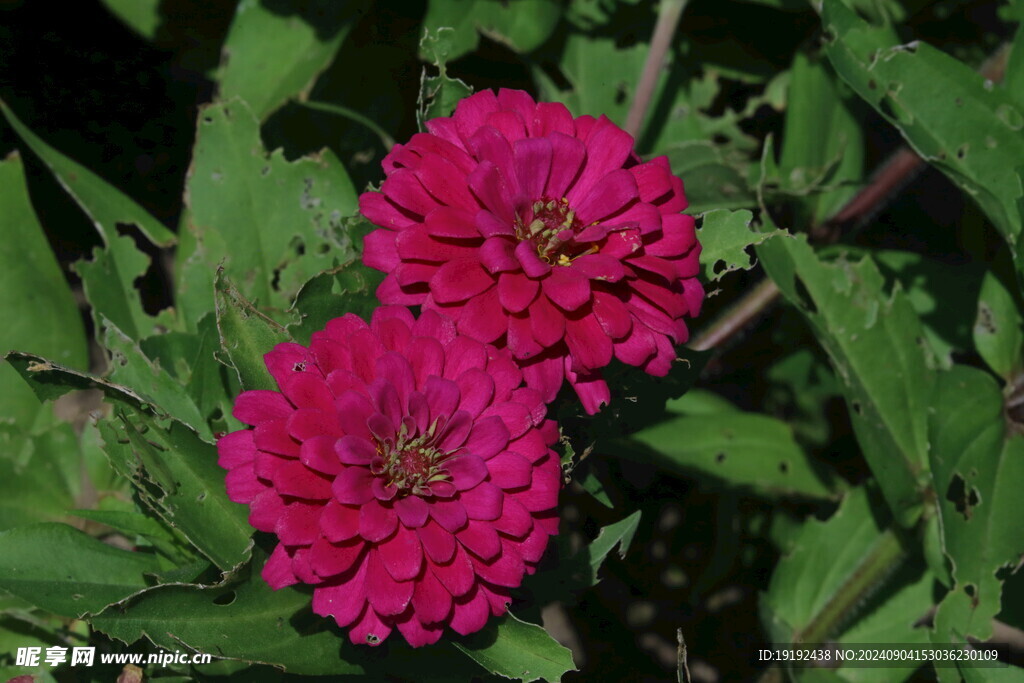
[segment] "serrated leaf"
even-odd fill
[[[257,119],[243,102],[236,100],[206,107],[200,113],[193,164],[187,181],[188,233],[177,255],[177,303],[190,330],[200,318],[214,309],[214,275],[221,266],[247,299],[254,300],[266,313],[283,315],[302,284],[314,275],[358,255],[358,246],[343,227],[342,220],[357,211],[357,197],[345,169],[330,151],[288,162],[280,149],[270,154],[264,152]]]
[[[448,51],[449,59],[454,60],[476,49],[481,34],[520,53],[531,52],[545,42],[554,30],[562,14],[562,4],[556,0],[520,0],[512,5],[496,0],[429,0],[423,22],[424,30],[429,33],[445,28],[452,30]],[[430,60],[433,55],[421,46],[420,59]]]
[[[263,358],[277,344],[292,340],[285,329],[258,311],[224,276],[223,271],[219,271],[216,284],[216,312],[221,345],[237,373],[243,389],[276,389],[277,385],[267,368]]]
[[[708,282],[719,281],[725,274],[738,270],[749,270],[754,264],[748,248],[761,244],[775,236],[780,235],[788,239],[788,233],[778,229],[761,233],[752,231],[749,227],[752,219],[752,213],[747,210],[732,211],[714,210],[705,214],[697,233],[702,249],[700,257],[703,277]]]
[[[158,571],[156,556],[116,549],[64,524],[41,523],[0,532],[0,588],[52,613],[67,617],[79,617],[88,613],[95,613],[147,587],[145,574]]]
[[[1006,170],[1017,168],[1024,157],[1024,115],[1021,108],[1004,91],[987,87],[983,78],[971,68],[926,43],[917,42],[901,45],[892,27],[869,25],[839,0],[822,1],[822,24],[832,38],[824,48],[837,73],[864,99],[897,128],[918,154],[938,168],[977,202],[1013,248],[1021,231],[1021,215],[1016,202],[1023,192],[1019,176]]]
[[[224,482],[225,472],[217,464],[216,447],[203,441],[181,423],[174,421],[165,429],[150,418],[126,408],[119,408],[117,420],[103,423],[101,427],[106,452],[114,468],[134,482],[142,500],[224,572],[229,572],[248,559],[251,551],[253,529],[249,525],[247,508],[228,499]]]
[[[927,413],[934,376],[928,367],[921,324],[910,304],[897,286],[890,296],[883,291],[884,279],[869,256],[855,263],[841,257],[831,264],[820,260],[803,236],[793,239],[774,239],[757,246],[762,265],[785,297],[807,317],[818,340],[829,355],[850,410],[850,417],[863,453],[900,525],[912,525],[921,514],[928,463]]]
[[[721,148],[711,142],[698,140],[676,144],[662,150],[669,160],[673,172],[683,180],[686,198],[689,203],[686,212],[696,215],[719,209],[754,208],[757,204],[757,199],[741,170],[728,162]]]
[[[453,41],[456,37],[455,29],[448,27],[440,27],[432,32],[428,29],[424,29],[424,34],[420,41],[420,51],[423,58],[437,68],[438,76],[428,76],[425,68],[421,75],[420,90],[417,102],[417,120],[420,130],[424,130],[424,123],[430,119],[450,116],[460,100],[472,94],[473,89],[461,79],[452,78],[447,75],[447,64],[454,48]]]
[[[104,346],[110,353],[110,380],[120,385],[129,387],[152,404],[159,406],[162,412],[189,426],[208,442],[213,440],[212,432],[190,395],[182,391],[182,385],[159,366],[152,363],[135,343],[110,322],[105,320]]]
[[[1024,526],[1007,521],[1015,518],[1024,481],[1024,438],[1018,434],[1007,434],[1003,412],[1003,396],[994,379],[987,372],[963,366],[956,366],[939,377],[929,424],[931,470],[938,507],[943,549],[951,561],[954,587],[943,601],[936,615],[933,639],[936,643],[964,642],[969,635],[985,641],[991,634],[991,620],[1000,611],[1001,571],[1012,571],[1024,554]]]
[[[14,349],[36,352],[73,367],[86,367],[88,362],[87,346],[84,329],[74,298],[33,210],[27,190],[22,162],[16,154],[0,163],[0,212],[3,216],[5,237],[0,243],[0,311],[4,312],[5,323],[0,331],[0,354]],[[18,378],[16,371],[5,362],[0,362],[0,421],[16,425],[27,431],[41,409],[38,399]]]
[[[130,338],[136,340],[154,333],[157,329],[173,325],[169,310],[156,317],[148,315],[145,311],[135,282],[145,274],[151,263],[151,259],[136,248],[134,241],[129,235],[111,237],[106,248],[99,247],[94,250],[92,260],[80,260],[74,264],[74,270],[81,276],[85,293],[90,304],[93,321],[97,329],[101,329],[104,318],[110,320]]]
[[[631,435],[630,442],[647,447],[641,450],[625,449],[620,452],[630,458],[652,461],[672,472],[703,475],[730,485],[747,488],[764,495],[779,496],[793,495],[814,498],[829,498],[835,496],[836,483],[825,467],[813,462],[795,441],[792,430],[786,423],[768,416],[730,410],[722,413],[675,416]]]
[[[36,355],[18,352],[11,352],[4,357],[18,372],[29,385],[41,401],[54,400],[74,389],[99,389],[110,399],[123,402],[139,409],[164,416],[157,408],[129,387],[122,386],[91,374],[77,371],[52,362]]]
[[[1024,322],[1012,294],[999,280],[991,270],[984,277],[977,305],[977,315],[973,329],[973,336],[975,348],[991,369],[1007,381],[1020,372],[1022,365],[1022,347],[1024,347]]]
[[[384,275],[357,262],[351,261],[314,277],[302,286],[290,311],[299,318],[298,322],[287,326],[287,330],[299,343],[307,344],[313,332],[324,329],[327,321],[351,313],[367,320],[379,304],[375,291]]]
[[[364,660],[331,620],[313,615],[309,608],[311,599],[308,591],[290,587],[274,591],[256,575],[234,586],[208,588],[174,585],[160,586],[140,594],[126,604],[106,611],[90,620],[93,627],[113,638],[129,644],[145,637],[161,648],[172,651],[185,647],[223,658],[270,664],[297,675],[339,675],[364,673],[364,667],[357,662]]]
[[[576,670],[571,652],[552,638],[542,627],[520,620],[510,613],[499,620],[493,621],[477,633],[454,643],[455,647],[470,657],[491,673],[528,683],[537,680],[553,682],[561,681],[563,674]]]
[[[31,149],[48,167],[61,185],[88,215],[105,243],[109,245],[116,236],[118,224],[135,224],[151,242],[158,246],[171,246],[175,241],[175,236],[132,199],[88,169],[60,153],[37,136],[15,116],[5,103],[0,100],[0,109],[11,126]]]
[[[641,521],[641,511],[637,510],[626,518],[602,528],[597,537],[586,547],[586,553],[592,573],[592,581],[595,585],[598,581],[598,572],[605,559],[611,551],[617,547],[620,559],[624,559]]]
[[[262,120],[290,98],[304,99],[319,75],[333,60],[339,48],[362,14],[364,2],[335,2],[331,0],[308,0],[304,2],[271,4],[257,0],[242,0],[237,7],[223,47],[222,63],[217,75],[222,99],[240,98],[248,103],[255,115]]]

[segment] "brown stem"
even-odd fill
[[[863,188],[832,217],[820,226],[811,229],[810,236],[813,241],[829,243],[838,240],[844,227],[861,225],[879,212],[891,201],[905,183],[927,164],[909,146],[902,146],[885,161],[873,175],[868,184]],[[741,298],[707,328],[696,335],[689,347],[696,350],[705,350],[727,342],[766,311],[778,298],[779,290],[770,279],[765,278],[746,292]],[[1009,54],[1009,45],[1003,45],[984,62],[979,71],[982,76],[993,82],[1000,82],[1004,76]]]
[[[664,65],[666,56],[686,4],[688,0],[661,0],[658,11],[658,16],[641,77],[623,129],[637,139],[656,87],[659,74]]]

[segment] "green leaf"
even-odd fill
[[[271,3],[258,0],[242,0],[238,5],[224,44],[221,66],[217,75],[222,99],[240,98],[248,103],[255,115],[262,120],[290,98],[305,99],[317,78],[332,62],[341,44],[355,25],[363,11],[364,2],[335,2],[331,0],[307,0],[303,2]]]
[[[62,423],[41,434],[29,435],[0,431],[0,530],[41,521],[57,521],[63,519],[68,509],[75,506],[75,498],[81,493],[82,485],[80,471],[81,457],[74,432],[70,425]]]
[[[1012,294],[999,280],[992,271],[988,271],[984,278],[977,306],[977,317],[974,324],[973,333],[975,348],[991,369],[1006,380],[1010,380],[1022,370],[1022,347],[1024,347],[1024,322]]]
[[[313,332],[323,329],[329,320],[351,313],[368,320],[379,303],[375,294],[377,286],[383,278],[383,274],[364,266],[358,262],[351,261],[316,276],[302,286],[290,311],[299,317],[299,322],[288,325],[287,330],[299,343],[307,344]]]
[[[537,680],[553,682],[561,681],[563,674],[576,670],[571,652],[552,638],[542,627],[520,620],[510,613],[499,620],[491,622],[481,631],[454,643],[455,647],[470,657],[490,672],[507,678],[518,679],[526,683]]]
[[[987,87],[984,78],[966,65],[922,41],[901,46],[892,28],[871,25],[861,19],[840,0],[823,0],[822,19],[824,29],[834,37],[824,49],[840,77],[896,127],[920,156],[936,166],[978,203],[1013,248],[1021,230],[1021,216],[1017,203],[1023,192],[1020,178],[1009,170],[1018,168],[1024,155],[1024,115],[1020,106],[1001,90]]]
[[[0,333],[0,354],[12,349],[35,352],[71,366],[86,367],[88,362],[87,344],[83,325],[72,294],[33,210],[27,190],[21,159],[15,154],[0,163],[0,212],[3,216],[5,239],[0,242],[0,308],[4,313],[5,322]],[[5,362],[0,362],[0,422],[9,422],[27,430],[41,409],[38,399],[17,377],[15,370]]]
[[[562,4],[556,0],[518,0],[514,5],[496,0],[429,0],[427,13],[423,21],[424,29],[427,33],[436,32],[443,28],[452,28],[452,35],[449,41],[449,59],[454,60],[476,49],[481,34],[520,53],[531,52],[545,42],[553,32],[562,14]],[[421,47],[420,58],[429,61],[432,55]]]
[[[0,588],[54,614],[67,617],[80,617],[85,614],[96,613],[148,586],[144,574],[157,571],[158,564],[155,556],[116,549],[64,524],[42,523],[0,532]]]
[[[182,563],[197,559],[192,555],[183,551],[174,535],[157,520],[139,512],[122,510],[71,510],[68,514],[108,526],[123,534],[130,539],[141,538],[153,546],[155,550],[177,563]]]
[[[754,208],[757,204],[757,199],[740,168],[729,163],[721,147],[708,141],[697,140],[683,142],[662,150],[668,158],[673,172],[683,180],[688,205],[687,212],[696,215],[720,209]]]
[[[177,264],[177,303],[190,330],[200,318],[214,309],[214,275],[221,266],[247,299],[256,301],[264,312],[284,314],[301,285],[314,275],[358,255],[358,246],[343,227],[342,219],[356,213],[357,197],[345,170],[330,151],[288,162],[280,149],[267,156],[260,141],[258,121],[244,103],[237,101],[208,106],[200,112],[198,136],[187,191],[188,205],[187,238],[183,237]]]
[[[417,104],[417,120],[420,130],[424,130],[424,122],[434,118],[450,116],[460,100],[472,94],[472,88],[460,79],[447,76],[447,62],[452,58],[453,42],[456,36],[454,29],[447,27],[441,27],[432,32],[427,28],[420,42],[420,51],[424,59],[438,69],[438,76],[428,76],[426,68],[422,71],[420,89]]]
[[[931,469],[938,506],[943,549],[951,561],[955,585],[941,604],[935,618],[934,643],[964,642],[968,635],[985,641],[991,634],[991,620],[999,612],[1003,573],[1012,571],[1024,554],[1024,526],[1013,522],[1018,516],[1020,492],[1024,486],[1024,437],[1017,433],[1007,434],[1003,412],[1003,396],[996,382],[988,373],[964,366],[956,366],[940,376],[929,423]]]
[[[161,22],[160,11],[161,0],[101,0],[108,10],[138,34],[150,40],[154,39]]]
[[[292,340],[285,329],[261,313],[228,282],[222,270],[217,274],[216,291],[216,303],[217,321],[221,344],[237,374],[244,390],[259,389],[275,390],[277,385],[267,368],[263,358],[276,344]]]
[[[823,522],[813,518],[805,522],[790,552],[780,560],[761,602],[762,620],[773,642],[836,643],[880,642],[927,643],[927,630],[914,628],[915,622],[926,614],[931,604],[931,578],[917,562],[909,562],[900,538],[886,527],[887,515],[881,502],[873,500],[864,488],[852,489],[833,516]],[[868,634],[887,638],[879,641],[857,640]]]
[[[203,441],[179,422],[173,421],[167,429],[159,426],[155,420],[126,408],[118,408],[117,420],[102,423],[101,430],[107,454],[113,467],[123,476],[135,483],[140,498],[170,526],[178,531],[224,572],[230,572],[250,557],[253,530],[249,525],[247,507],[228,500],[224,482],[225,472],[217,464],[216,447]]]
[[[124,386],[130,387],[136,393],[160,408],[162,412],[191,427],[205,440],[212,441],[213,437],[211,430],[191,397],[182,390],[182,384],[157,365],[152,364],[137,345],[109,321],[104,320],[104,346],[110,353],[110,380]]]
[[[92,261],[82,260],[74,264],[74,270],[81,276],[86,296],[90,303],[93,320],[97,329],[101,329],[104,319],[110,320],[129,337],[136,340],[174,324],[169,310],[156,317],[148,315],[145,311],[135,282],[147,272],[152,260],[136,248],[134,241],[129,235],[112,237],[106,248],[99,247],[94,250]]]
[[[176,239],[172,233],[129,197],[88,169],[60,153],[37,136],[14,115],[7,105],[0,101],[0,109],[13,129],[51,171],[61,185],[88,215],[105,243],[109,245],[117,234],[117,224],[135,224],[151,242],[158,246],[170,246]]]
[[[818,340],[829,355],[843,389],[860,447],[899,523],[910,527],[920,515],[928,464],[927,412],[934,376],[927,364],[920,320],[898,286],[888,296],[883,290],[884,281],[873,261],[868,256],[854,263],[842,257],[831,263],[821,261],[803,236],[792,239],[773,239],[758,246],[762,265],[786,298],[808,319]]]
[[[269,664],[282,668],[291,674],[336,676],[364,673],[364,667],[356,663],[363,657],[331,620],[314,615],[310,610],[310,595],[308,591],[289,587],[274,591],[261,579],[255,575],[237,585],[207,588],[176,585],[160,586],[140,594],[124,605],[106,611],[90,620],[93,627],[109,636],[130,644],[144,637],[165,650],[178,650],[183,646],[222,658]]]
[[[788,103],[779,164],[779,172],[785,188],[819,188],[817,192],[802,198],[799,224],[810,226],[819,224],[837,211],[855,192],[856,188],[849,185],[822,192],[819,186],[825,182],[834,185],[859,181],[862,175],[864,152],[864,141],[859,123],[840,94],[834,75],[823,62],[798,51],[791,68]]]
[[[626,518],[602,528],[597,537],[586,548],[586,553],[591,571],[591,585],[596,585],[599,580],[598,572],[605,559],[614,548],[618,547],[618,554],[620,559],[624,559],[641,521],[641,511],[637,510]]]
[[[828,498],[834,496],[834,483],[824,469],[806,455],[793,438],[792,429],[785,423],[765,415],[738,412],[733,410],[713,414],[696,414],[673,417],[631,435],[630,441],[647,447],[636,452],[622,451],[629,457],[642,460],[651,460],[672,472],[704,475],[731,485],[753,489],[757,493],[772,496],[796,495],[812,498]]]
[[[45,401],[53,400],[75,389],[100,389],[109,399],[122,402],[135,408],[163,416],[159,409],[133,390],[90,374],[77,371],[57,364],[36,355],[18,352],[9,352],[5,358],[30,386],[40,400]]]
[[[697,234],[702,248],[700,258],[703,277],[707,282],[716,282],[730,272],[738,270],[749,270],[754,264],[747,248],[763,243],[770,238],[777,235],[789,236],[782,229],[765,232],[754,232],[749,228],[753,214],[747,210],[732,211],[722,210],[714,210],[705,214]]]

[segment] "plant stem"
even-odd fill
[[[809,232],[812,241],[828,243],[837,241],[847,226],[859,227],[881,211],[913,176],[925,167],[926,163],[908,146],[904,145],[895,151],[876,171],[867,185],[863,188],[832,217]],[[697,334],[689,346],[695,350],[706,350],[727,342],[766,311],[777,299],[780,292],[774,282],[766,278],[751,288],[708,327]],[[1004,76],[1009,54],[1009,45],[1003,44],[980,66],[979,73],[991,82],[1000,82]]]
[[[880,535],[871,549],[862,559],[853,572],[839,588],[833,596],[805,626],[793,634],[792,643],[820,644],[835,636],[846,622],[851,611],[861,604],[893,574],[907,557],[902,541],[891,527]]]
[[[375,122],[371,119],[350,108],[339,105],[315,101],[307,101],[298,103],[307,108],[344,117],[362,125],[370,130],[380,138],[381,142],[386,150],[390,151],[395,144],[395,140]]]
[[[660,72],[665,62],[666,55],[672,43],[674,35],[688,0],[661,0],[658,10],[658,16],[640,80],[626,120],[624,128],[634,139],[638,137],[654,92]]]

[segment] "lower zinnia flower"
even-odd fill
[[[396,627],[413,647],[436,642],[446,626],[463,635],[482,628],[490,616],[505,613],[513,589],[534,569],[557,526],[556,505],[562,475],[556,454],[549,448],[559,437],[555,423],[544,418],[546,407],[537,391],[521,386],[522,374],[507,352],[457,334],[452,322],[429,310],[417,320],[403,307],[378,308],[369,325],[352,314],[333,320],[313,336],[309,348],[293,343],[280,344],[264,358],[281,391],[246,391],[237,398],[233,415],[253,428],[230,433],[218,441],[219,462],[227,471],[228,497],[251,507],[250,523],[259,530],[274,533],[280,539],[261,574],[274,589],[298,583],[313,584],[313,611],[336,620],[354,643],[380,644]]]

